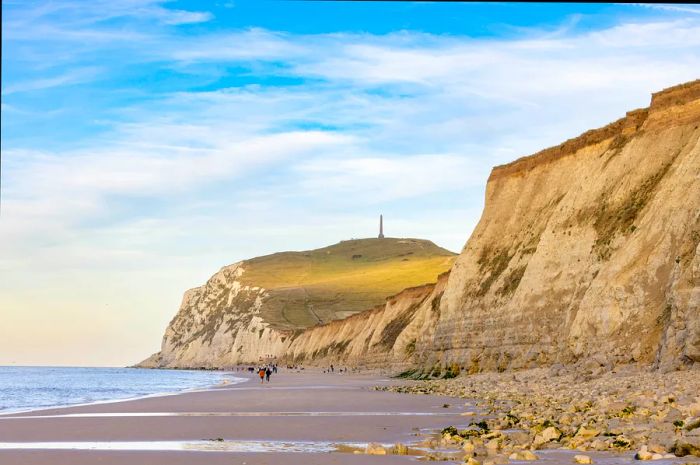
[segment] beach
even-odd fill
[[[417,396],[373,390],[373,386],[394,384],[398,382],[377,375],[331,374],[316,372],[287,372],[283,370],[264,385],[254,378],[244,383],[216,386],[211,389],[109,403],[49,409],[0,416],[0,463],[4,465],[146,464],[228,464],[332,464],[411,463],[416,457],[396,455],[379,456],[354,453],[365,450],[368,443],[384,444],[388,451],[396,443],[406,444],[419,442],[447,425],[468,425],[464,403],[447,396]]]
[[[424,382],[390,378],[377,374],[324,373],[310,370],[273,374],[270,383],[261,384],[256,375],[234,371],[223,383],[210,388],[127,400],[0,415],[0,465],[166,464],[251,465],[276,464],[402,464],[425,460],[475,463],[474,457],[485,464],[526,463],[530,460],[545,464],[574,463],[577,456],[601,465],[631,464],[645,454],[657,464],[670,465],[700,462],[687,451],[680,458],[671,453],[682,441],[692,445],[697,437],[698,390],[696,372],[682,372],[661,374],[636,371],[595,375],[575,372],[537,369],[513,373],[491,373]]]

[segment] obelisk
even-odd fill
[[[384,238],[383,229],[383,215],[380,214],[379,233],[378,238],[380,239]]]

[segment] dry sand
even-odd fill
[[[0,449],[1,465],[162,464],[174,465],[185,464],[376,464],[415,463],[415,457],[358,455],[344,452],[266,452],[175,450],[84,450],[85,442],[111,443],[139,441],[156,448],[165,443],[165,448],[180,447],[171,441],[192,441],[195,448],[262,447],[288,442],[294,447],[312,447],[340,443],[408,443],[420,441],[427,432],[452,424],[467,424],[471,417],[459,416],[464,410],[464,403],[442,396],[415,396],[370,390],[373,385],[391,382],[376,376],[361,375],[283,372],[273,376],[271,383],[262,385],[254,379],[244,383],[217,387],[210,390],[103,404],[46,410],[0,416],[0,448],[6,443],[55,442],[82,442],[81,449]],[[235,441],[252,441],[250,446]]]

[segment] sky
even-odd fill
[[[0,212],[0,364],[118,366],[133,364],[158,350],[164,329],[177,310],[184,290],[201,285],[224,264],[277,251],[318,248],[344,239],[376,236],[379,213],[384,214],[386,236],[424,238],[458,252],[480,218],[486,181],[492,167],[537,151],[624,116],[626,111],[648,105],[651,92],[700,77],[700,7],[684,5],[524,4],[291,1],[252,0],[190,1],[131,0],[57,1],[2,0],[2,177]]]

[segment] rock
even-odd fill
[[[578,464],[592,464],[593,462],[592,458],[590,456],[584,455],[575,455],[574,458],[574,462]]]
[[[599,439],[595,439],[597,440],[592,441],[589,446],[591,450],[602,451],[606,450],[609,448],[609,444]]]
[[[665,453],[672,448],[676,441],[676,434],[672,431],[652,431],[649,435],[649,450],[653,452]]]
[[[408,447],[405,445],[401,443],[396,443],[393,448],[392,450],[392,454],[397,455],[408,455]]]
[[[700,401],[696,402],[695,402],[689,406],[689,411],[691,415],[696,416],[700,416]]]
[[[619,448],[617,449],[621,449],[625,450],[633,446],[633,441],[630,439],[624,436],[616,436],[614,441],[612,443],[613,446]]]
[[[528,445],[532,442],[531,435],[523,431],[514,431],[516,432],[511,432],[507,434],[508,439],[514,444],[522,445],[523,446]]]
[[[465,453],[470,454],[474,454],[474,453],[476,449],[475,445],[470,441],[464,441],[466,442],[462,445],[462,449]]]
[[[387,451],[386,450],[382,445],[375,443],[369,443],[365,449],[365,453],[369,455],[387,455]]]
[[[465,464],[470,465],[481,465],[481,462],[472,457],[469,457],[465,462]]]
[[[487,442],[485,445],[486,450],[488,455],[495,455],[500,448],[500,442],[499,440],[494,438]]]
[[[582,455],[586,450],[616,453],[631,451],[627,456],[631,458],[637,453],[648,460],[667,459],[669,450],[678,455],[694,454],[699,448],[700,428],[694,427],[698,417],[690,414],[689,406],[696,402],[700,388],[700,378],[695,370],[679,371],[647,371],[638,367],[616,368],[617,372],[594,380],[584,385],[573,383],[573,373],[562,379],[548,379],[547,370],[537,368],[506,374],[483,373],[451,381],[436,381],[421,385],[420,390],[411,388],[416,393],[437,393],[474,399],[473,406],[478,409],[477,414],[488,413],[492,417],[486,421],[491,429],[498,424],[505,430],[487,432],[482,429],[471,429],[480,436],[471,437],[458,431],[464,438],[446,445],[454,449],[463,448],[466,456],[483,457],[482,462],[496,464],[501,457],[523,458],[518,456],[524,449],[534,450],[535,436],[539,444],[550,436],[552,426],[563,434],[558,443],[565,449],[578,449]],[[675,425],[666,419],[680,416],[683,423]],[[652,405],[649,417],[643,416],[644,405]],[[566,417],[570,425],[562,425],[561,417]],[[495,444],[494,439],[498,439],[501,447],[496,451]],[[673,402],[666,396],[673,391]],[[589,453],[596,462],[602,462]],[[573,453],[567,460],[573,461]],[[543,443],[554,445],[554,441]],[[686,430],[687,425],[694,429]]]
[[[531,451],[527,450],[522,450],[524,451],[519,451],[512,453],[509,457],[510,460],[533,461],[539,459],[539,457]]]
[[[651,460],[653,456],[653,454],[649,452],[648,453],[647,446],[645,445],[643,446],[642,446],[640,450],[636,453],[634,458],[637,460]]]
[[[564,425],[567,426],[572,424],[572,415],[568,413],[566,413],[560,416],[558,421],[560,425]]]
[[[700,457],[700,434],[688,434],[684,433],[678,440],[674,446],[672,452],[677,456],[681,456],[692,455]]]
[[[673,423],[680,420],[683,420],[683,417],[680,411],[676,408],[670,408],[666,414],[664,419],[666,422]]]
[[[695,429],[700,428],[700,418],[691,418],[684,422],[684,429],[688,431],[691,431]]]
[[[545,444],[550,442],[559,440],[561,436],[561,432],[555,427],[551,426],[546,428],[542,431],[536,435],[533,441],[533,448],[538,449]]]
[[[600,435],[601,432],[599,430],[592,428],[580,427],[573,438],[583,440],[589,440]]]
[[[647,446],[647,450],[652,453],[657,454],[662,454],[666,453],[666,449],[665,447],[660,445],[661,444],[656,444],[652,443]]]
[[[489,460],[485,462],[484,461],[484,465],[505,465],[509,463],[509,459],[505,456],[501,455],[496,455],[496,456],[489,458]]]
[[[551,376],[559,376],[565,373],[566,369],[564,365],[560,363],[554,363],[550,368],[550,372]]]

